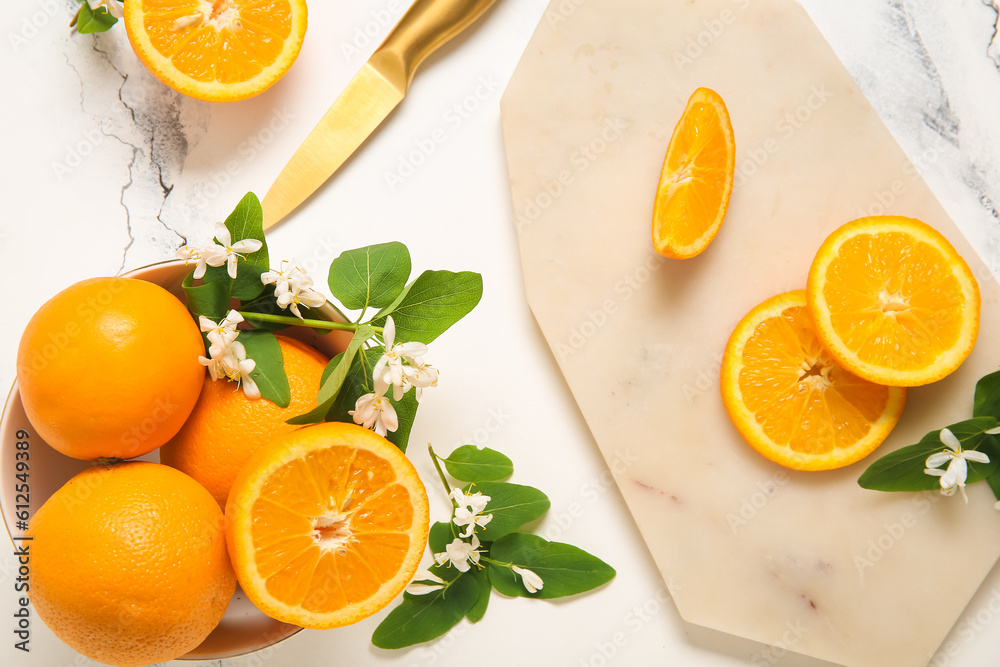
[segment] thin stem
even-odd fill
[[[306,326],[311,328],[331,330],[340,330],[356,332],[359,325],[352,323],[330,322],[331,321],[308,319],[301,319],[294,317],[252,312],[248,311],[238,311],[246,320],[284,324],[292,326]],[[380,332],[383,330],[379,327],[372,327],[375,332]]]
[[[458,505],[457,501],[451,496],[450,487],[439,463],[440,458],[433,450],[432,446],[429,443],[428,449],[433,463],[449,497],[454,508],[457,509]]]

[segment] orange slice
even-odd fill
[[[129,39],[137,56],[150,71],[166,85],[188,96],[207,101],[234,101],[247,98],[262,92],[282,77],[292,64],[301,49],[306,28],[307,14],[305,0],[131,0],[125,4],[124,22]]]
[[[661,173],[654,205],[652,232],[656,253],[673,258],[690,258],[702,252],[718,233],[728,208],[735,172],[735,146],[732,126],[726,105],[719,94],[709,88],[698,88],[691,96],[670,140]]]
[[[938,380],[955,370],[971,352],[979,331],[980,297],[977,282],[965,261],[942,234],[917,219],[893,216],[861,217],[837,229],[820,247],[808,275],[808,300],[820,340],[838,362],[855,374],[873,382],[898,386],[918,386]]]
[[[228,549],[242,589],[259,610],[280,621],[315,629],[338,627],[359,621],[385,607],[412,580],[427,541],[429,516],[427,494],[411,462],[385,438],[354,424],[330,422],[301,429],[276,440],[250,458],[232,487],[226,506]]]
[[[736,427],[747,442],[768,459],[790,468],[801,470],[828,470],[848,465],[866,456],[884,440],[899,419],[905,403],[905,389],[874,384],[850,374],[825,351],[816,335],[808,309],[805,290],[798,290],[772,297],[755,308],[740,321],[726,345],[721,371],[721,389],[724,406]]]

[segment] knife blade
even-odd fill
[[[432,52],[466,28],[488,9],[497,0],[415,0],[394,28],[320,120],[280,173],[262,201],[265,230],[281,220],[312,195],[364,142],[396,107],[405,95],[417,68]]]

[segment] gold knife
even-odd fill
[[[325,114],[281,172],[263,200],[264,228],[268,228],[282,219],[308,198],[342,165],[402,100],[417,68],[428,55],[470,25],[493,4],[496,0],[415,0],[391,32]]]

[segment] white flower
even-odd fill
[[[994,508],[998,510],[1000,510],[1000,500],[999,500],[994,504]]]
[[[423,387],[437,387],[439,373],[436,369],[423,363],[421,359],[418,363],[403,366],[404,384],[415,387],[415,394],[417,401],[421,400]]]
[[[493,518],[493,514],[483,515],[473,512],[463,507],[455,508],[455,515],[453,521],[457,526],[467,526],[466,530],[460,535],[467,538],[474,535],[476,527],[485,527]]]
[[[538,574],[528,569],[512,565],[511,567],[514,572],[522,577],[522,582],[529,593],[534,593],[543,588],[543,580]]]
[[[205,249],[190,245],[184,245],[177,250],[176,257],[185,260],[185,266],[193,262],[197,265],[193,274],[193,278],[198,279],[203,277],[207,269],[207,257]]]
[[[238,336],[237,325],[245,320],[240,313],[234,310],[230,310],[226,317],[217,324],[204,316],[199,317],[200,330],[207,334],[207,338],[214,348],[218,348],[218,354],[211,356],[222,356],[223,352]]]
[[[951,451],[947,450],[930,455],[925,462],[926,468],[924,472],[929,475],[940,477],[941,493],[947,496],[955,495],[956,490],[960,491],[963,497],[968,502],[965,490],[966,481],[968,472],[968,461],[983,463],[989,463],[989,458],[985,453],[974,450],[963,450],[960,441],[948,428],[943,428],[940,434],[940,439]],[[944,463],[949,463],[946,470],[939,469]]]
[[[468,527],[460,536],[467,538],[474,535],[476,527],[485,527],[492,519],[494,515],[481,515],[491,497],[480,493],[466,494],[455,487],[449,495],[454,499],[458,506],[455,510],[453,521],[456,525]]]
[[[255,367],[255,361],[246,357],[245,347],[238,341],[233,341],[228,348],[229,353],[223,356],[223,365],[226,371],[226,376],[229,380],[237,382],[238,386],[242,385],[244,393],[249,399],[256,399],[261,397],[260,390],[250,376]]]
[[[461,507],[467,507],[473,512],[478,514],[484,510],[487,503],[491,500],[491,496],[486,496],[479,492],[469,494],[465,494],[460,488],[453,488],[452,492],[448,495]]]
[[[219,245],[213,245],[203,249],[206,256],[206,261],[209,266],[217,267],[227,264],[227,271],[230,278],[235,279],[237,275],[237,262],[244,254],[258,251],[262,246],[262,241],[255,239],[246,239],[233,243],[231,239],[231,235],[225,224],[220,222],[215,225],[215,238]]]
[[[373,430],[380,435],[385,436],[388,431],[395,431],[398,427],[398,417],[394,408],[384,394],[389,387],[383,382],[376,380],[374,393],[365,394],[357,399],[355,409],[348,412],[356,423]]]
[[[426,569],[421,569],[416,572],[413,580],[405,589],[406,592],[415,595],[422,595],[439,590],[445,583],[443,579]]]
[[[255,360],[247,359],[244,345],[237,340],[239,333],[236,329],[237,324],[244,319],[235,311],[231,311],[220,323],[216,323],[203,316],[199,318],[201,331],[206,332],[210,342],[209,357],[199,356],[199,363],[207,367],[209,373],[213,380],[218,380],[224,377],[241,385],[246,396],[251,399],[260,398],[261,394],[255,382],[250,376],[255,368]]]
[[[434,554],[435,561],[440,565],[448,563],[453,566],[460,572],[467,572],[470,568],[470,563],[478,565],[481,554],[477,550],[480,544],[477,536],[473,535],[471,542],[466,542],[459,538],[454,539],[446,548],[445,552]]]
[[[91,10],[96,10],[103,6],[113,17],[120,19],[124,17],[124,10],[122,2],[119,0],[87,0]]]
[[[276,289],[277,300],[277,304],[280,308],[284,309],[288,308],[297,318],[304,319],[299,310],[299,305],[303,305],[307,307],[314,308],[321,306],[326,302],[326,298],[322,293],[292,282],[288,282],[289,290],[278,294]]]
[[[417,342],[408,342],[395,344],[395,325],[392,317],[388,315],[383,331],[383,336],[385,352],[376,364],[373,370],[373,378],[382,377],[386,383],[392,385],[394,389],[394,400],[400,400],[411,384],[415,386],[432,386],[431,382],[436,383],[437,379],[436,371],[427,384],[416,385],[408,378],[404,369],[404,360],[424,369],[422,358],[427,352],[427,346]]]
[[[282,260],[279,270],[272,269],[262,274],[261,279],[262,283],[275,285],[275,295],[279,296],[290,291],[300,291],[313,287],[313,281],[298,264],[294,258],[291,260]]]

